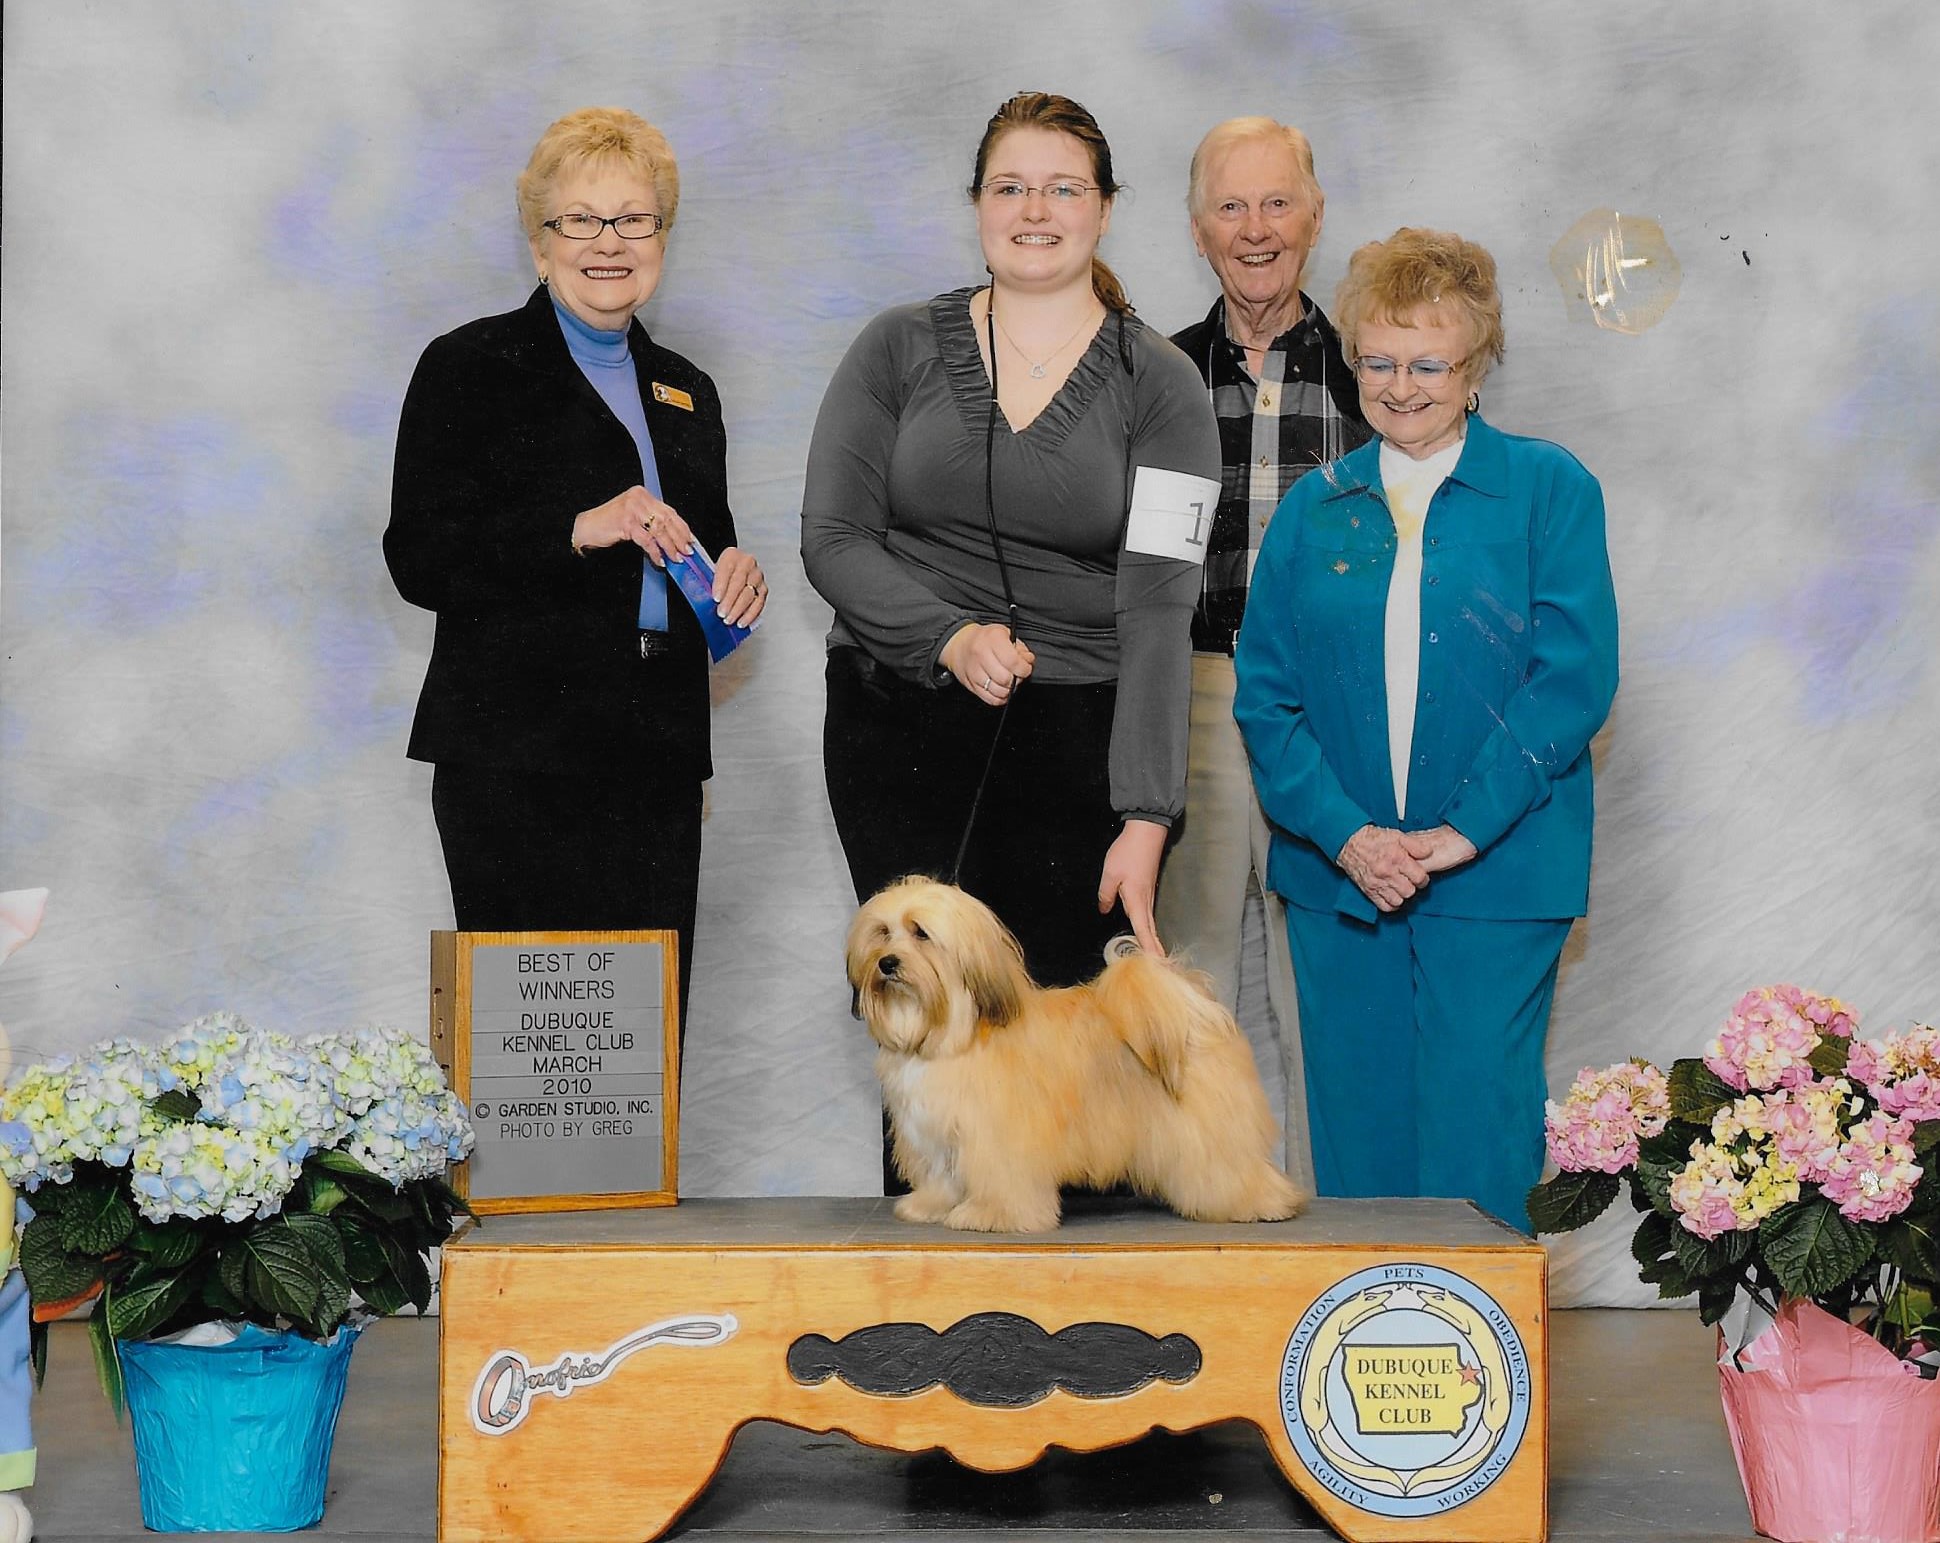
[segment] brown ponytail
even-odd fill
[[[1096,296],[1111,312],[1130,314],[1133,310],[1120,281],[1111,268],[1100,259],[1094,256],[1091,266],[1092,285]]]

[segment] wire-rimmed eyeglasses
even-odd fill
[[[1080,202],[1090,193],[1098,190],[1096,186],[1076,179],[1056,179],[1040,187],[1025,184],[1013,179],[996,179],[982,184],[980,193],[1001,203],[1013,201],[1022,203],[1033,193],[1042,193],[1050,203],[1070,205]]]
[[[1403,366],[1391,358],[1376,355],[1356,357],[1351,364],[1357,379],[1363,384],[1372,386],[1388,384],[1395,379],[1398,371],[1404,369],[1413,381],[1427,387],[1437,386],[1449,379],[1464,361],[1451,362],[1433,358],[1416,359]]]

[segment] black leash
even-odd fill
[[[986,462],[985,497],[987,525],[996,559],[1008,615],[1007,630],[1012,643],[1017,641],[1018,611],[994,511],[993,469],[995,424],[998,408],[998,371],[994,318],[994,277],[987,306],[986,329],[989,358],[990,395],[986,420]],[[1011,707],[1024,682],[1015,677],[1002,707],[947,882],[957,884]]]

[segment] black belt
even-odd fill
[[[665,658],[672,654],[672,641],[670,632],[663,630],[643,630],[639,632],[639,655],[642,660]]]

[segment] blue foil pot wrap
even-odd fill
[[[347,1324],[327,1343],[246,1324],[234,1342],[216,1347],[133,1341],[118,1342],[135,1447],[144,1526],[158,1532],[291,1532],[315,1525],[323,1514],[332,1449],[352,1351],[362,1326]]]

